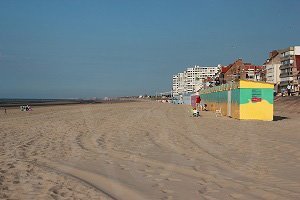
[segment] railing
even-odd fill
[[[293,65],[291,64],[284,64],[280,66],[279,69],[282,70],[287,69],[293,67]]]
[[[286,73],[280,73],[280,78],[283,78],[293,76],[293,73],[292,72],[288,72]]]
[[[204,89],[199,91],[200,94],[204,94],[216,92],[222,91],[226,91],[234,89],[237,89],[239,86],[239,82],[233,82],[231,83],[223,84],[219,86],[215,86],[210,88]]]

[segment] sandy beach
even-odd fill
[[[191,117],[190,108],[185,105],[177,105],[152,102],[133,102],[131,103],[74,105],[62,106],[34,107],[32,112],[22,112],[17,109],[9,109],[7,114],[0,112],[0,199],[118,199],[122,200],[149,199],[291,199],[300,199],[300,157],[299,110],[290,109],[283,103],[276,105],[275,120],[271,122],[257,121],[241,121],[223,117],[216,118],[213,112],[202,112],[199,118]]]

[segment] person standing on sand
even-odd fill
[[[6,115],[7,113],[7,111],[5,107],[4,111]]]
[[[287,86],[288,97],[289,96],[291,96],[291,87],[290,82]]]
[[[281,96],[284,97],[285,89],[283,88],[281,88]]]
[[[198,110],[200,105],[201,99],[199,94],[196,98],[196,109]]]

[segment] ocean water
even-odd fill
[[[39,106],[46,105],[56,105],[75,104],[82,104],[101,103],[109,103],[120,102],[124,102],[127,100],[121,100],[118,98],[111,99],[107,100],[99,99],[18,99],[4,98],[0,98],[0,107],[14,107],[24,105],[32,105],[30,106],[39,105]]]
[[[0,107],[9,106],[27,105],[28,104],[34,105],[38,104],[41,105],[45,104],[66,103],[79,103],[82,101],[79,99],[15,99],[5,98],[1,98],[0,101]]]

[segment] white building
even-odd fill
[[[272,83],[275,85],[275,89],[278,90],[278,86],[280,83],[280,74],[281,58],[281,54],[279,50],[275,50],[271,52],[270,51],[269,57],[266,61],[265,63],[266,77],[266,82],[271,83]]]
[[[284,88],[290,83],[295,86],[299,85],[298,84],[297,76],[299,72],[300,64],[300,46],[294,46],[281,50],[281,57],[280,76],[280,87]]]
[[[173,96],[175,96],[186,93],[191,93],[196,92],[197,89],[201,88],[204,79],[208,77],[213,77],[219,71],[220,67],[206,67],[196,66],[192,67],[188,67],[184,72],[173,75],[173,84],[172,88]]]

